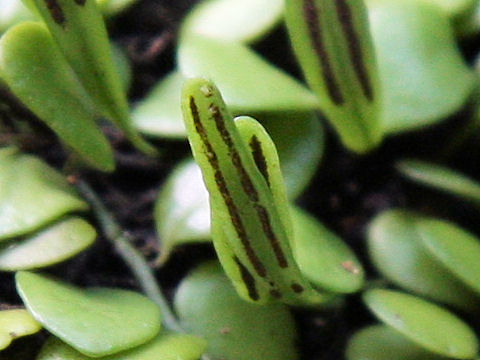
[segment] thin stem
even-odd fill
[[[101,201],[98,196],[88,184],[81,180],[77,180],[77,187],[86,200],[89,202],[106,238],[112,243],[122,258],[126,263],[136,278],[145,294],[158,305],[162,311],[164,324],[167,329],[178,332],[184,332],[170,307],[168,302],[157,283],[152,270],[145,259],[134,246],[132,246],[127,237],[120,227]]]

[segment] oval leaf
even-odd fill
[[[41,326],[26,310],[20,309],[15,309],[13,310],[8,310],[0,311],[0,350],[2,350],[9,346],[12,341],[17,338],[33,334],[41,330]]]
[[[295,343],[297,336],[293,317],[285,306],[280,304],[272,304],[260,306],[246,302],[239,297],[220,267],[217,263],[209,263],[198,268],[182,281],[175,296],[175,307],[183,326],[191,332],[201,336],[207,340],[208,344],[207,356],[216,359],[222,358],[240,360],[291,360],[298,359]]]
[[[98,357],[112,354],[138,346],[150,340],[159,333],[161,325],[161,314],[157,305],[147,298],[141,295],[130,291],[114,289],[98,288],[82,290],[45,276],[27,272],[20,272],[16,274],[17,289],[28,310],[46,329],[80,352],[88,356]]]
[[[74,256],[92,244],[95,239],[96,235],[95,229],[85,221],[77,217],[73,217],[61,221],[44,229],[39,232],[24,239],[16,239],[0,246],[0,271],[12,271],[33,269],[47,266],[55,264]]]
[[[470,359],[476,357],[478,350],[478,342],[472,329],[461,320],[451,313],[433,304],[414,296],[395,291],[380,289],[373,289],[364,293],[364,301],[369,308],[378,318],[398,331],[414,342],[428,349],[433,352],[443,356],[461,359]]]

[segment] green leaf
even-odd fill
[[[397,169],[401,174],[418,183],[424,185],[455,195],[463,199],[474,203],[480,205],[480,183],[456,171],[443,166],[416,160],[402,160],[395,165]]]
[[[294,251],[294,255],[302,273],[311,283],[320,288],[329,291],[339,293],[349,293],[359,291],[364,283],[364,270],[352,251],[349,248],[341,239],[308,214],[298,208],[294,208],[292,212],[295,232],[294,241],[292,245]]]
[[[364,301],[369,308],[379,319],[395,329],[412,341],[439,355],[461,359],[470,359],[476,357],[478,350],[478,341],[472,329],[465,323],[447,310],[414,296],[395,291],[380,289],[373,289],[364,293]]]
[[[378,145],[382,137],[382,131],[380,123],[380,94],[376,59],[369,28],[367,11],[362,0],[338,1],[306,0],[286,0],[286,21],[292,45],[307,81],[317,95],[321,109],[338,133],[343,144],[351,150],[361,153],[368,151]]]
[[[202,339],[198,337],[186,334],[178,334],[162,332],[149,342],[133,349],[122,352],[109,356],[98,358],[100,360],[150,360],[154,359],[169,360],[198,360],[205,351],[207,346],[206,342]],[[54,337],[50,337],[45,344],[36,360],[89,360],[90,358],[78,352],[73,348]]]
[[[287,307],[280,304],[272,304],[260,306],[246,302],[239,297],[220,267],[217,263],[209,263],[201,266],[191,273],[180,285],[175,296],[174,304],[182,324],[188,331],[201,336],[207,340],[208,344],[207,356],[212,359],[259,360],[291,360],[298,359],[296,348],[296,332],[294,320]]]
[[[423,219],[415,223],[424,244],[429,252],[431,254],[456,277],[473,290],[480,296],[480,261],[480,241],[477,237],[454,224],[448,222],[435,219]]]
[[[107,171],[112,171],[114,167],[113,153],[105,137],[95,122],[98,116],[86,93],[65,61],[45,28],[41,24],[28,22],[17,25],[4,34],[0,41],[0,75],[15,95],[34,113],[43,121],[70,147],[89,165]]]
[[[478,298],[435,258],[424,247],[417,223],[423,221],[424,217],[413,212],[397,209],[393,209],[380,214],[369,224],[367,238],[369,255],[374,265],[381,275],[396,285],[405,289],[441,302],[465,309],[470,309],[478,307]]]
[[[473,73],[466,65],[456,45],[451,25],[446,17],[438,7],[416,0],[369,0],[368,4],[372,33],[377,54],[383,97],[383,112],[384,128],[387,133],[395,133],[422,128],[444,119],[459,109],[465,102],[474,89],[475,81]]]
[[[95,0],[56,0],[52,2],[41,0],[32,0],[64,56],[95,103],[107,117],[122,129],[135,146],[148,153],[152,153],[153,148],[144,141],[133,128],[131,121],[125,92],[120,78],[117,73],[113,60],[111,47],[102,14],[98,8]]]
[[[88,356],[97,357],[109,355],[138,346],[150,340],[159,333],[161,325],[161,314],[157,305],[147,298],[139,294],[130,291],[114,289],[98,288],[83,290],[42,275],[26,272],[20,272],[16,274],[17,289],[28,310],[46,329],[80,352]]]
[[[26,6],[20,1],[4,0],[0,0],[0,9],[2,9],[0,16],[0,34],[7,30],[10,27],[22,21],[31,20],[33,19],[33,16]]]
[[[47,266],[55,264],[74,256],[92,244],[95,239],[96,235],[95,229],[85,221],[77,217],[70,217],[46,228],[35,234],[31,235],[24,239],[16,239],[0,245],[0,271],[7,271],[28,270]]]
[[[478,0],[421,0],[423,1],[439,7],[452,21],[463,19],[470,14],[475,8],[478,3]]]
[[[207,78],[215,82],[220,89],[230,110],[234,113],[246,113],[254,111],[305,111],[314,109],[318,107],[318,103],[314,95],[293,78],[268,63],[245,46],[237,43],[220,41],[198,36],[190,36],[181,40],[178,52],[178,61],[181,72],[186,78],[197,77]]]
[[[132,80],[132,71],[128,56],[121,47],[115,44],[112,44],[112,52],[114,64],[119,75],[121,81],[122,87],[126,93],[130,87]]]
[[[123,11],[128,9],[131,6],[135,4],[138,0],[97,0],[97,3],[102,13],[107,16],[113,16]]]
[[[3,240],[26,234],[39,228],[70,212],[84,210],[88,208],[87,204],[79,198],[74,189],[69,185],[64,177],[42,161],[35,157],[18,153],[12,148],[2,148],[0,152],[0,240]]]
[[[271,29],[282,18],[284,6],[283,0],[208,0],[200,3],[194,8],[184,21],[181,32],[182,36],[199,35],[221,40],[236,42],[251,42],[256,40],[261,37]]]
[[[346,351],[346,359],[349,360],[445,360],[445,358],[434,354],[428,351],[421,346],[413,342],[397,331],[386,325],[374,325],[362,329],[356,333],[349,341]]]
[[[13,310],[6,310],[0,311],[0,350],[2,350],[9,346],[11,342],[17,338],[33,334],[41,330],[41,326],[26,310],[20,309],[15,309]]]

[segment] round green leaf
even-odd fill
[[[101,360],[150,360],[154,359],[169,360],[198,360],[206,349],[207,344],[203,339],[187,334],[181,334],[167,333],[163,332],[149,342],[134,349],[101,358]],[[89,360],[90,358],[80,353],[55,337],[50,337],[45,344],[36,360]]]
[[[79,198],[73,187],[69,185],[64,177],[41,160],[32,156],[17,153],[11,148],[0,149],[0,240],[6,239],[26,234],[43,226],[69,212],[87,209],[87,204]]]
[[[445,360],[445,358],[434,354],[428,351],[422,347],[416,344],[397,331],[390,327],[383,325],[373,325],[365,328],[357,332],[349,341],[346,351],[346,359],[349,360]]]
[[[349,293],[357,291],[363,286],[364,280],[364,270],[354,254],[342,240],[337,236],[312,217],[298,208],[292,208],[292,213],[294,228],[294,240],[292,246],[295,258],[303,275],[315,286],[328,291],[343,293]]]
[[[373,289],[364,293],[364,301],[369,308],[378,318],[398,331],[414,342],[428,349],[433,352],[443,356],[461,359],[470,359],[476,357],[478,350],[478,342],[472,329],[461,320],[447,310],[414,296],[395,291],[380,289]]]
[[[95,229],[85,221],[77,217],[70,217],[44,229],[39,232],[24,239],[12,241],[0,246],[0,270],[5,271],[12,271],[32,269],[52,265],[72,257],[92,244],[95,239],[96,235]]]
[[[295,348],[296,332],[293,319],[286,306],[279,304],[272,304],[260,306],[246,302],[240,298],[218,264],[210,263],[199,267],[181,283],[175,296],[175,308],[185,329],[206,339],[208,343],[207,356],[213,359],[258,360],[293,360],[299,358]]]
[[[210,0],[201,2],[198,6],[197,5],[186,19],[182,29],[182,35],[187,36],[191,34],[200,35],[227,41],[248,42],[253,41],[262,36],[276,24],[280,20],[283,13],[284,3],[282,0]]]
[[[147,298],[141,295],[130,291],[114,289],[98,288],[82,290],[48,277],[28,272],[20,272],[16,274],[17,289],[28,310],[46,329],[80,352],[88,356],[98,357],[112,354],[138,346],[150,340],[159,333],[161,325],[161,314],[157,305]]]
[[[397,209],[384,212],[375,218],[368,228],[367,238],[369,255],[377,270],[387,279],[398,286],[429,298],[466,309],[471,309],[479,305],[477,297],[437,260],[427,252],[422,242],[422,237],[416,225],[417,221],[422,221],[423,217],[413,212]]]
[[[384,98],[383,111],[384,127],[387,132],[394,133],[421,128],[434,123],[445,118],[457,110],[464,104],[474,88],[475,82],[473,74],[466,65],[456,45],[451,25],[440,8],[422,1],[410,0],[370,0],[368,2],[372,33],[376,49]]]
[[[25,310],[21,309],[15,309],[13,310],[8,310],[0,311],[0,350],[2,350],[9,346],[14,339],[24,336],[36,333],[41,329],[41,325]]]
[[[480,241],[477,237],[453,224],[448,222],[434,219],[422,219],[416,223],[417,228],[424,244],[430,253],[437,259],[453,274],[465,284],[475,291],[480,295]]]
[[[220,41],[198,36],[189,36],[181,41],[177,55],[180,69],[183,75],[188,78],[199,77],[210,79],[218,86],[226,103],[232,113],[252,111],[304,111],[318,108],[318,101],[313,94],[296,80],[267,62],[244,45],[237,43]]]

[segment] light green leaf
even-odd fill
[[[130,87],[132,80],[132,71],[130,62],[127,55],[121,47],[112,43],[112,52],[114,64],[117,72],[120,78],[122,87],[126,93]]]
[[[141,295],[130,291],[114,289],[98,288],[83,290],[42,275],[26,272],[20,272],[16,274],[17,289],[28,310],[45,328],[68,344],[87,356],[98,357],[112,354],[138,346],[150,340],[159,333],[161,325],[161,314],[157,305],[147,298]]]
[[[213,263],[203,265],[191,273],[180,285],[175,296],[175,307],[182,324],[188,331],[201,336],[207,340],[208,344],[207,356],[213,360],[225,359],[246,360],[293,360],[298,359],[295,342],[297,337],[294,320],[287,307],[280,304],[272,304],[260,306],[246,302],[239,297],[218,264]]]
[[[2,148],[0,152],[0,240],[3,240],[26,234],[39,228],[70,212],[84,210],[88,208],[87,204],[79,198],[74,189],[69,185],[64,177],[39,159],[35,157],[18,153],[12,148]]]
[[[411,341],[403,335],[389,326],[381,325],[374,325],[362,329],[356,333],[349,341],[346,351],[346,359],[349,360],[445,360],[445,358],[434,354],[428,351],[419,345]]]
[[[396,163],[396,168],[401,174],[414,181],[420,184],[435,188],[442,191],[455,195],[466,200],[480,205],[480,183],[456,171],[443,166],[417,160],[404,160]]]
[[[198,36],[190,36],[181,40],[178,52],[178,61],[181,72],[186,78],[197,77],[207,78],[215,82],[222,92],[230,110],[235,114],[240,111],[244,114],[254,111],[305,111],[314,109],[318,107],[318,103],[314,95],[293,78],[268,63],[245,46],[237,43],[220,41]]]
[[[396,285],[408,290],[429,298],[465,309],[470,309],[478,307],[478,298],[436,259],[425,248],[422,242],[422,237],[417,226],[417,222],[423,221],[424,217],[413,212],[397,209],[393,209],[380,214],[369,224],[367,238],[369,255],[374,265],[381,275]]]
[[[478,0],[420,0],[426,2],[439,7],[448,17],[452,21],[464,19],[467,16],[472,12],[478,3]]]
[[[0,245],[0,271],[12,271],[33,269],[47,266],[55,264],[74,256],[92,244],[95,239],[96,235],[95,229],[85,221],[77,217],[70,217],[46,228],[35,234],[31,235],[24,239],[16,239]]]
[[[431,254],[456,277],[480,295],[480,241],[477,237],[454,224],[448,222],[435,219],[423,219],[415,223],[424,244],[430,254]]]
[[[113,16],[127,9],[138,1],[139,0],[97,0],[97,3],[102,13],[107,16]]]
[[[322,224],[299,208],[294,208],[292,212],[295,232],[294,240],[292,245],[295,258],[303,275],[305,275],[310,282],[321,289],[338,293],[349,293],[358,291],[363,286],[364,280],[364,270],[352,251],[349,248],[339,237],[322,225]]]
[[[380,289],[373,289],[364,293],[364,300],[369,309],[381,320],[395,329],[412,341],[435,353],[448,357],[460,359],[470,359],[476,357],[478,350],[478,341],[472,329],[465,323],[447,310],[414,296],[395,291]]]
[[[466,65],[456,45],[451,25],[440,9],[433,5],[417,0],[368,0],[368,4],[372,33],[377,54],[383,97],[383,112],[384,128],[387,133],[394,133],[422,128],[444,119],[459,109],[466,101],[475,86],[475,79],[472,72]]]
[[[283,0],[208,0],[199,3],[191,12],[185,20],[181,32],[182,36],[200,35],[216,39],[237,42],[251,42],[261,37],[271,29],[281,18],[283,14],[284,5]]]
[[[154,359],[169,360],[198,360],[205,351],[207,346],[206,341],[198,337],[186,334],[178,334],[162,332],[149,342],[136,348],[105,357],[96,358],[100,360],[150,360]],[[45,344],[36,360],[89,360],[90,358],[78,352],[55,337],[50,337]]]
[[[144,151],[150,153],[154,150],[142,139],[134,129],[131,122],[126,95],[120,78],[117,73],[113,60],[111,47],[103,18],[95,0],[57,0],[53,3],[42,0],[32,0],[64,56],[96,104],[106,116],[122,129],[135,146]]]
[[[20,1],[4,0],[0,0],[0,9],[2,9],[0,16],[0,34],[5,31],[10,27],[22,21],[31,20],[34,18],[33,15],[25,5]]]
[[[338,133],[344,145],[355,152],[364,153],[378,145],[382,137],[380,110],[381,93],[379,89],[378,72],[368,21],[368,15],[363,0],[335,1],[307,0],[286,0],[286,21],[292,45],[307,81],[317,95],[321,109]]]
[[[70,147],[89,165],[110,172],[114,167],[113,153],[105,137],[95,122],[98,116],[86,93],[65,61],[45,28],[37,23],[28,22],[17,25],[4,34],[0,41],[0,75],[8,85],[12,92],[34,113],[43,121]]]
[[[41,326],[26,310],[20,309],[15,309],[13,310],[6,310],[0,311],[0,350],[2,350],[9,346],[11,342],[17,338],[33,334],[41,330]]]

